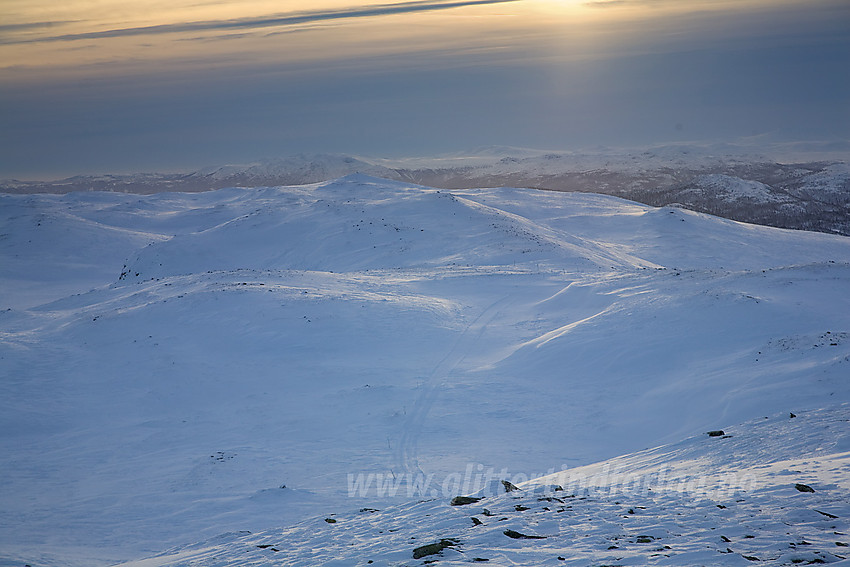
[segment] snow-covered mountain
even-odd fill
[[[778,163],[765,156],[731,153],[725,148],[704,148],[685,145],[655,148],[639,152],[553,153],[516,158],[508,156],[493,162],[468,166],[450,165],[446,167],[399,170],[400,178],[427,185],[450,188],[517,186],[564,191],[592,192],[616,196],[655,206],[674,205],[731,219],[770,226],[850,235],[850,166],[847,161],[827,161]]]
[[[318,154],[309,155],[302,154],[273,160],[265,160],[247,165],[206,168],[192,174],[189,178],[199,183],[214,187],[223,183],[227,186],[253,187],[262,186],[297,185],[321,182],[356,173],[392,178],[396,174],[390,168],[370,163],[364,160],[342,155]]]
[[[140,565],[207,564],[416,564],[490,558],[492,564],[560,564],[558,555],[577,564],[610,562],[607,547],[647,536],[647,550],[671,546],[669,564],[743,564],[746,554],[779,564],[799,558],[836,560],[842,549],[826,549],[828,532],[816,519],[846,534],[845,458],[850,381],[850,241],[844,237],[743,224],[674,207],[656,208],[604,195],[503,188],[442,190],[358,174],[312,185],[141,195],[107,192],[0,196],[0,453],[0,565],[107,565],[170,552]],[[641,475],[656,466],[711,481],[731,471],[753,471],[763,484],[709,505],[672,493],[575,501],[569,516],[553,516],[561,503],[541,500],[524,481],[605,461]],[[481,479],[508,480],[524,489],[469,508],[448,505],[454,495],[474,493]],[[818,543],[801,556],[780,553],[767,544],[776,535]],[[567,525],[601,515],[580,555],[566,549],[584,534]],[[721,525],[734,553],[696,550]],[[766,509],[774,520],[736,533],[730,525]],[[439,554],[412,559],[413,548],[441,540],[458,539]],[[643,564],[652,553],[629,547],[626,564]],[[622,524],[623,509],[647,523]],[[506,529],[547,540],[512,539]],[[795,482],[812,486],[817,492],[796,494]],[[721,429],[733,437],[708,438],[704,432]],[[725,188],[729,180],[717,176],[706,181]],[[696,553],[674,559],[678,545]]]
[[[770,157],[745,146],[683,144],[630,150],[599,148],[583,152],[557,152],[505,147],[480,148],[473,151],[427,158],[393,159],[371,159],[337,155],[301,155],[238,166],[210,167],[190,174],[163,174],[84,176],[53,182],[0,182],[0,193],[59,193],[96,190],[147,194],[166,191],[207,191],[221,188],[296,185],[326,181],[356,173],[449,189],[509,186],[608,194],[655,206],[677,205],[692,210],[763,225],[850,235],[850,153],[844,145],[827,152],[793,152],[774,145],[765,148]]]

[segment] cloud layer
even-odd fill
[[[391,156],[458,151],[482,145],[505,145],[560,149],[648,144],[689,140],[729,140],[757,136],[776,141],[846,139],[850,130],[850,29],[850,6],[842,0],[658,2],[606,2],[606,7],[540,0],[478,0],[449,2],[423,1],[352,5],[298,13],[174,19],[151,25],[86,25],[61,17],[10,21],[0,31],[0,177],[41,178],[87,172],[177,169],[303,152],[338,152]]]
[[[31,37],[0,37],[0,44],[33,43],[42,42],[88,40],[162,34],[171,34],[242,30],[256,30],[264,28],[293,26],[328,21],[343,20],[434,11],[473,6],[482,6],[515,2],[520,0],[481,0],[435,1],[420,0],[393,4],[353,7],[341,10],[288,13],[256,17],[202,21],[183,22],[82,32]],[[57,21],[55,22],[37,22],[0,26],[0,34],[11,32],[53,28],[70,22]]]

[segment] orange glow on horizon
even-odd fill
[[[507,57],[592,57],[652,28],[632,25],[635,21],[646,23],[666,15],[698,10],[752,7],[782,3],[768,0],[697,0],[693,2],[611,2],[607,0],[520,0],[459,6],[457,0],[441,0],[450,7],[406,12],[406,6],[421,6],[423,2],[370,2],[356,4],[343,0],[272,2],[267,0],[212,2],[192,0],[107,1],[75,0],[60,3],[53,0],[6,0],[0,7],[0,19],[6,27],[0,31],[0,81],[31,81],[43,76],[77,78],[232,67],[308,65],[320,61],[342,61],[416,53],[434,54],[504,52]],[[280,25],[268,24],[268,19],[301,18]],[[355,15],[329,18],[322,15],[349,10]],[[399,10],[380,13],[387,6]],[[373,16],[367,10],[379,8]]]

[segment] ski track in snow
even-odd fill
[[[496,301],[479,314],[462,332],[450,350],[435,368],[428,378],[419,386],[421,390],[401,431],[401,435],[398,442],[397,461],[398,467],[408,473],[424,474],[418,462],[418,438],[421,433],[423,423],[451,373],[477,345],[488,325],[500,314],[499,309],[510,301],[507,297]]]

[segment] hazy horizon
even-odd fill
[[[317,2],[143,2],[77,0],[59,5],[47,0],[8,0],[0,9],[0,178],[43,179],[88,173],[179,170],[300,153],[337,153],[389,157],[444,153],[491,145],[562,149],[701,141],[768,140],[772,142],[847,140],[850,124],[850,4],[835,0],[800,1],[712,0],[683,3],[666,0],[615,0],[584,2],[541,0],[414,1],[385,3]]]

